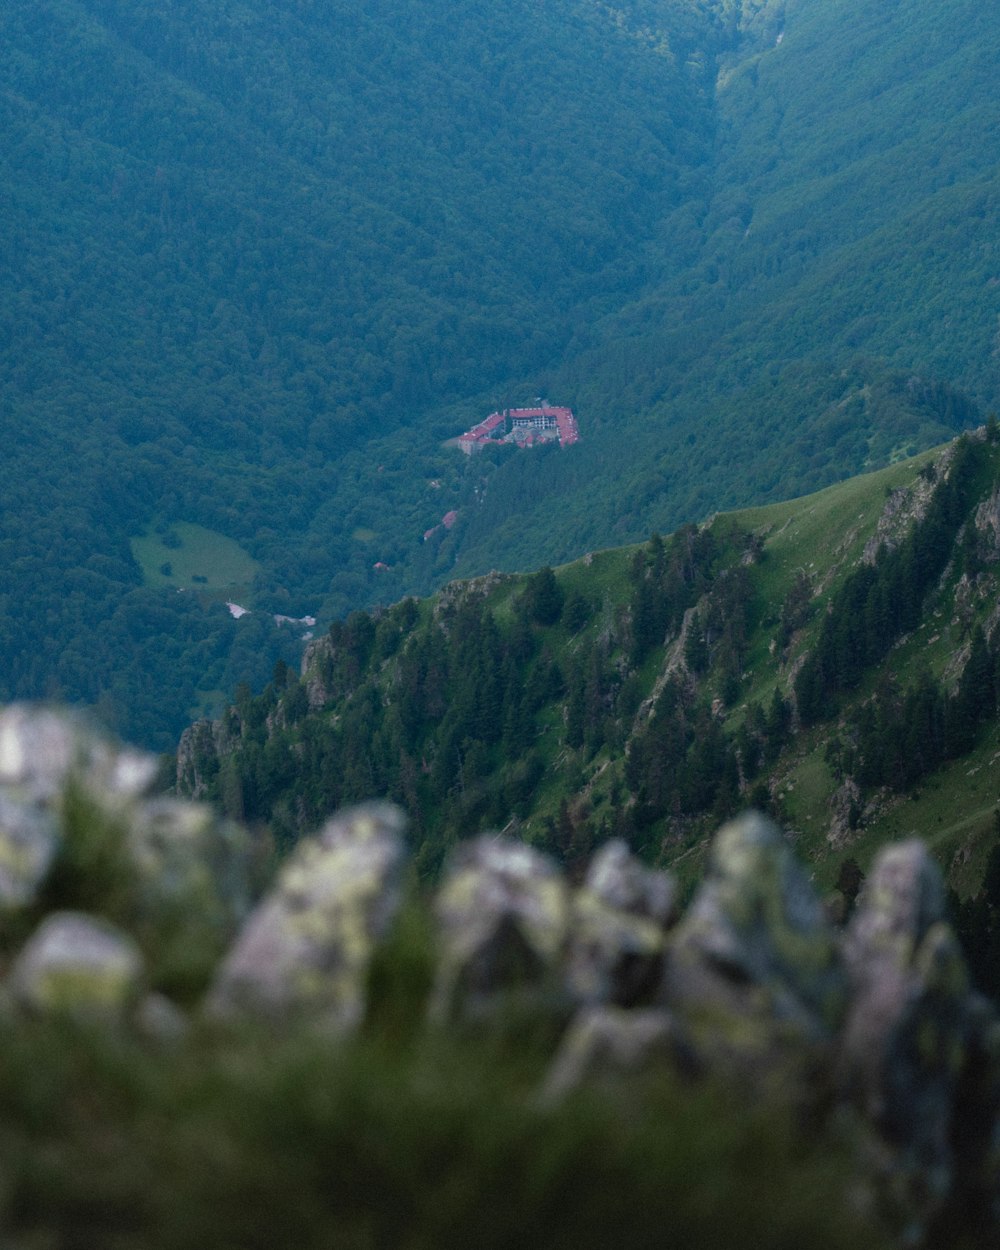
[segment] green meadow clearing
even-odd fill
[[[153,588],[182,588],[234,592],[250,588],[260,566],[238,543],[222,534],[192,523],[178,522],[161,534],[152,529],[144,535],[130,539],[132,553],[142,570],[145,584]]]

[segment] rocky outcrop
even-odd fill
[[[922,843],[913,841],[889,847],[879,857],[841,947],[849,986],[849,1005],[840,1036],[837,1072],[839,1087],[877,1132],[885,1148],[882,1167],[910,1217],[918,1222],[935,1213],[952,1188],[954,1177],[950,1139],[958,1083],[969,1062],[977,1003],[971,996],[958,944],[944,917],[944,892],[940,873]]]
[[[912,485],[893,490],[889,496],[878,519],[874,533],[865,544],[862,556],[862,564],[873,565],[880,549],[884,547],[891,550],[898,546],[916,523],[924,518],[939,480],[938,475],[919,475]],[[952,458],[943,456],[937,463],[939,473],[944,476]]]
[[[654,1076],[665,1069],[694,1074],[697,1070],[688,1038],[674,1015],[662,1009],[648,1008],[629,1011],[614,1007],[593,1007],[581,1011],[567,1031],[549,1071],[541,1096],[544,1105],[553,1105],[583,1085],[619,1083],[624,1079]]]
[[[114,927],[91,916],[60,911],[48,916],[21,951],[10,973],[9,990],[17,1003],[37,1013],[65,1015],[85,1019],[122,1019],[139,998],[144,968],[143,959],[134,941]]]
[[[309,642],[304,650],[301,664],[300,675],[305,685],[309,709],[313,712],[324,707],[334,696],[334,689],[327,676],[332,666],[333,643],[328,635]]]
[[[15,705],[0,711],[0,921],[19,924],[45,906],[53,892],[62,906],[97,903],[107,913],[129,915],[153,936],[183,927],[217,945],[230,941],[251,905],[251,840],[247,830],[220,818],[209,806],[151,795],[158,768],[155,758],[120,745],[98,731],[81,716],[53,709]]]
[[[178,744],[175,783],[177,792],[193,799],[201,799],[208,793],[211,781],[219,769],[220,761],[231,746],[230,736],[226,731],[223,721],[203,719],[195,722],[183,732]]]
[[[783,833],[764,817],[749,813],[718,831],[704,878],[682,915],[671,875],[644,867],[620,841],[598,851],[582,884],[574,888],[556,863],[533,848],[503,837],[481,837],[456,846],[433,898],[412,903],[432,933],[428,967],[417,988],[417,1027],[435,1039],[447,1028],[478,1044],[484,1033],[530,1025],[533,1043],[551,1047],[547,1074],[536,1091],[539,1109],[552,1109],[588,1085],[638,1107],[649,1080],[709,1081],[725,1088],[732,1107],[781,1104],[800,1122],[855,1152],[857,1193],[885,1215],[899,1246],[926,1244],[937,1221],[956,1207],[973,1213],[979,1226],[1000,1234],[1000,1022],[992,1005],[971,990],[957,942],[945,916],[942,876],[922,843],[888,846],[876,859],[846,931],[833,925]],[[248,913],[246,850],[250,836],[199,805],[149,797],[153,764],[59,712],[14,707],[0,714],[0,876],[6,969],[0,1001],[7,1029],[54,1014],[70,1024],[105,1022],[172,1050],[196,1030],[157,980],[157,947],[173,930],[159,926],[162,913],[230,936],[192,1013],[235,1030],[256,1019],[280,1034],[304,1027],[326,1046],[364,1033],[373,987],[395,984],[379,961],[398,943],[405,861],[404,818],[389,804],[371,804],[341,813],[295,850],[265,897]],[[92,890],[71,876],[89,862],[98,874]],[[102,859],[111,848],[121,859],[113,872]]]
[[[492,570],[486,574],[470,579],[448,583],[433,598],[433,617],[447,637],[451,632],[451,620],[456,610],[464,603],[487,597],[497,589],[513,580],[513,575]]]
[[[688,1021],[695,1049],[707,1065],[732,1070],[745,1082],[779,1082],[788,1091],[811,1080],[816,1067],[826,1062],[845,1008],[845,977],[835,938],[817,895],[776,827],[760,815],[750,814],[724,827],[714,839],[708,873],[676,931],[668,951],[660,1002]]]
[[[529,847],[512,841],[483,837],[459,846],[446,870],[434,907],[439,937],[439,962],[432,1009],[436,1019],[479,1018],[515,1000],[541,1006],[563,1004],[562,970],[570,928],[570,890],[553,861]]]
[[[981,557],[989,562],[1000,560],[1000,486],[993,490],[988,498],[979,504],[974,515],[974,527],[981,540],[980,551]]]
[[[208,1009],[217,1016],[254,1014],[278,1021],[306,1018],[339,1034],[357,1025],[364,1015],[366,974],[378,941],[385,936],[400,901],[403,817],[396,807],[373,803],[331,819],[316,838],[301,845],[282,872],[274,889],[252,914],[220,968],[208,998]]]
[[[611,841],[596,854],[581,888],[574,893],[571,936],[568,951],[568,978],[573,998],[584,1002],[609,1003],[629,1008],[650,1001],[661,983],[667,930],[676,917],[677,888],[669,874],[647,870],[630,854],[624,841]]]

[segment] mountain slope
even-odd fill
[[[610,465],[590,486],[586,507],[595,527],[624,541],[734,504],[804,492],[936,440],[917,423],[879,447],[886,421],[878,406],[852,412],[846,449],[822,427],[822,396],[855,374],[889,388],[913,376],[949,382],[988,409],[997,403],[998,259],[989,226],[1000,203],[1000,115],[991,85],[1000,62],[1000,23],[971,2],[935,6],[914,0],[884,6],[837,0],[823,4],[800,2],[772,12],[766,38],[742,44],[721,70],[715,100],[716,135],[710,199],[690,208],[691,228],[699,232],[698,259],[676,277],[665,275],[658,291],[590,330],[579,351],[550,373],[549,389],[599,417],[592,462]],[[577,554],[571,526],[539,495],[516,519],[523,551],[538,545],[550,560]],[[502,559],[499,543],[485,535],[458,568],[464,573]],[[788,452],[800,439],[815,446],[804,455]],[[811,459],[824,449],[831,453],[824,465]]]
[[[768,808],[786,823],[830,885],[848,851],[864,860],[893,832],[929,836],[961,891],[974,893],[995,834],[993,764],[1000,755],[995,716],[997,706],[1000,450],[993,425],[976,436],[803,499],[718,518],[634,549],[601,552],[558,570],[521,578],[498,574],[450,587],[426,604],[408,600],[374,617],[358,612],[311,647],[301,681],[282,668],[260,698],[246,696],[215,725],[205,721],[185,733],[177,760],[180,789],[217,797],[236,815],[270,821],[280,842],[292,841],[340,803],[388,793],[409,810],[418,862],[431,872],[450,843],[483,828],[510,826],[573,864],[612,832],[656,860],[697,870],[704,837],[719,819],[749,803]]]

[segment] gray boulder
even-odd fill
[[[76,1019],[122,1020],[138,999],[142,986],[144,964],[138,948],[126,934],[104,921],[82,913],[56,912],[47,917],[19,954],[11,970],[7,989],[15,1002],[35,1013],[47,1015],[66,1015]]]
[[[344,811],[331,819],[316,838],[301,844],[281,874],[275,887],[251,914],[218,971],[206,1004],[210,1013],[225,1016],[252,1014],[271,1020],[306,1019],[337,1033],[354,1028],[364,1016],[367,971],[379,940],[385,935],[400,903],[405,816],[390,804],[375,803]]]
[[[649,870],[631,855],[624,841],[614,840],[603,847],[593,859],[585,881],[573,898],[572,929],[567,960],[567,976],[572,995],[582,1002],[632,1006],[649,1001],[660,984],[667,927],[675,917],[676,885],[668,873]]]
[[[153,756],[121,746],[78,714],[67,710],[14,704],[0,712],[0,912],[33,905],[62,852],[72,862],[88,909],[101,889],[91,870],[95,859],[114,876],[117,888],[134,894],[133,902],[149,914],[164,906],[197,919],[200,927],[210,926],[228,940],[249,909],[251,850],[249,832],[217,816],[206,806],[147,796],[156,776],[157,764]]]
[[[31,802],[20,801],[0,789],[0,913],[28,906],[35,899],[52,865],[60,840],[59,824],[55,814]]]
[[[784,1071],[784,1059],[803,1076],[831,1042],[844,1010],[844,977],[834,937],[818,897],[777,827],[758,813],[749,813],[721,828],[713,842],[707,874],[687,912],[671,937],[660,1001],[678,1013],[691,1028],[696,1049],[714,1063],[732,1068],[736,1074],[755,1074],[778,1083],[791,1080],[793,1073]]]
[[[123,810],[150,786],[157,770],[154,759],[144,754],[115,746],[93,729],[83,717],[67,711],[16,703],[0,711],[0,912],[31,905],[45,881],[61,844],[67,798],[73,785],[94,805],[118,820]]]
[[[232,936],[251,908],[250,845],[247,830],[221,817],[207,804],[163,798],[145,801],[134,808],[128,831],[128,848],[139,876],[140,891],[151,907],[164,904],[179,905]]]
[[[921,842],[915,840],[887,847],[877,858],[843,942],[851,999],[842,1035],[838,1067],[838,1085],[889,1146],[886,1188],[896,1192],[910,1219],[921,1224],[939,1209],[951,1189],[953,1160],[950,1137],[956,1094],[971,1053],[973,1003],[958,942],[944,919],[944,890],[940,871]]]
[[[563,961],[570,929],[571,895],[559,869],[549,858],[521,843],[486,836],[461,844],[452,855],[435,902],[439,942],[438,971],[432,1005],[433,1014],[440,1020],[456,1017],[477,1018],[504,1004],[550,1005],[564,1002]]]
[[[82,716],[71,711],[26,704],[14,704],[0,711],[0,786],[22,800],[46,805],[59,803],[63,798],[68,780],[72,777],[89,792],[100,797],[105,803],[128,802],[148,792],[156,776],[157,766],[155,758],[143,752],[120,746],[101,733]]]
[[[544,1104],[558,1103],[571,1092],[585,1085],[613,1086],[620,1093],[624,1083],[631,1084],[651,1075],[694,1070],[694,1060],[684,1031],[670,1012],[654,1008],[629,1010],[613,1007],[594,1007],[581,1011],[567,1031],[549,1071],[541,1096]]]

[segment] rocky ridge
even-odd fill
[[[851,1200],[878,1214],[899,1246],[931,1245],[936,1222],[957,1204],[995,1235],[1000,1223],[1000,1022],[992,1005],[971,989],[946,909],[941,874],[924,845],[915,839],[885,847],[846,926],[835,926],[777,826],[750,812],[721,828],[714,840],[706,876],[683,912],[670,874],[643,866],[619,840],[596,853],[581,885],[573,887],[556,863],[530,846],[492,835],[456,846],[433,898],[425,903],[436,951],[422,1028],[480,1036],[510,1018],[546,1020],[553,1040],[547,1076],[536,1095],[551,1110],[585,1086],[625,1093],[657,1078],[722,1082],[737,1107],[779,1101],[800,1122],[849,1146],[856,1163]],[[139,1032],[174,1044],[194,1025],[318,1031],[332,1047],[364,1026],[371,969],[405,907],[405,818],[390,804],[374,803],[340,813],[294,851],[261,899],[254,900],[251,836],[198,804],[150,797],[153,762],[102,738],[74,716],[17,705],[0,713],[0,904],[8,935],[3,996],[5,1029],[44,1015]],[[159,944],[175,939],[169,920],[178,907],[212,949],[197,993],[175,994]],[[120,861],[110,906],[79,878],[103,857],[82,855],[95,827],[115,830]]]

